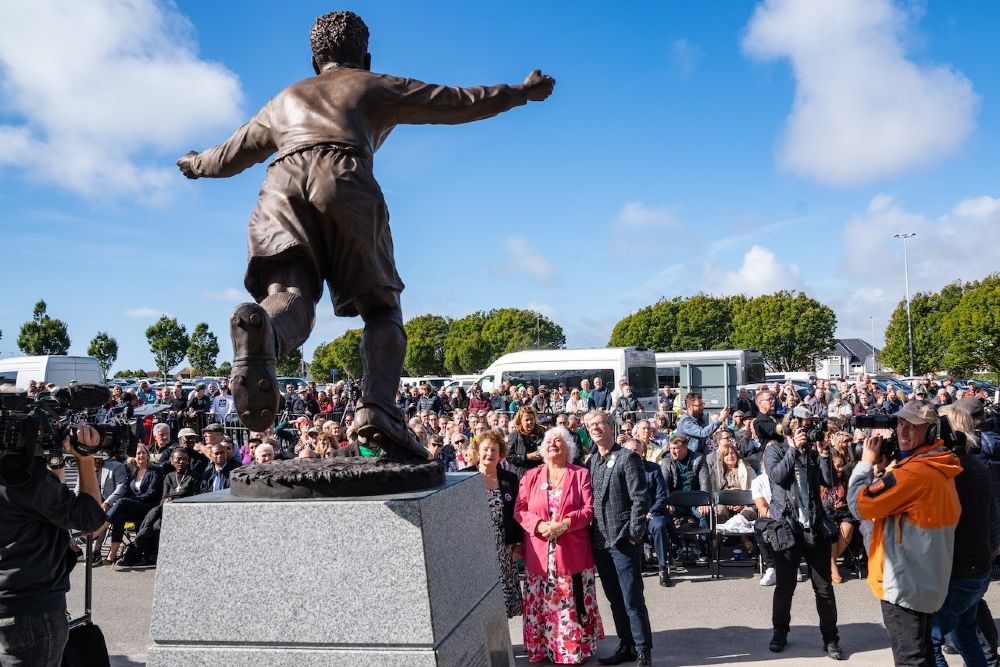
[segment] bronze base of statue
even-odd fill
[[[303,459],[281,460],[244,466],[233,471],[230,477],[230,492],[236,497],[271,499],[299,499],[348,496],[383,495],[425,489],[445,483],[445,468],[439,461],[427,461],[423,463],[401,464],[384,458],[340,457],[331,459]]]

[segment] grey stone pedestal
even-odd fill
[[[165,508],[151,623],[150,667],[329,666],[486,666],[514,664],[482,476],[450,473],[443,487],[391,496],[270,501],[233,498],[227,490],[168,504]]]

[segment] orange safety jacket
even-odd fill
[[[848,504],[853,515],[860,520],[873,519],[873,528],[869,550],[869,569],[868,582],[876,598],[926,614],[936,612],[945,600],[952,567],[955,530],[961,510],[954,479],[962,470],[959,459],[943,446],[941,439],[918,449],[901,461],[891,464],[883,476],[873,481],[871,463],[861,462],[856,465],[848,484]]]

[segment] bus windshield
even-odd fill
[[[628,368],[628,381],[634,394],[640,398],[647,398],[654,397],[658,391],[657,382],[657,372],[655,367],[651,366],[637,366]]]

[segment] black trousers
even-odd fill
[[[792,600],[797,583],[797,576],[800,564],[804,560],[807,564],[816,600],[816,607],[820,621],[820,630],[824,642],[839,641],[836,600],[831,579],[831,544],[827,539],[811,547],[797,541],[793,548],[773,554],[776,581],[772,606],[772,622],[775,633],[788,633],[790,624],[790,613]]]
[[[920,612],[887,602],[883,600],[881,606],[883,621],[890,639],[894,662],[898,666],[931,667],[935,665],[931,639],[933,614]]]
[[[157,557],[160,532],[162,520],[163,508],[162,504],[151,509],[144,519],[136,535],[136,545],[143,557],[149,561],[155,561]]]

